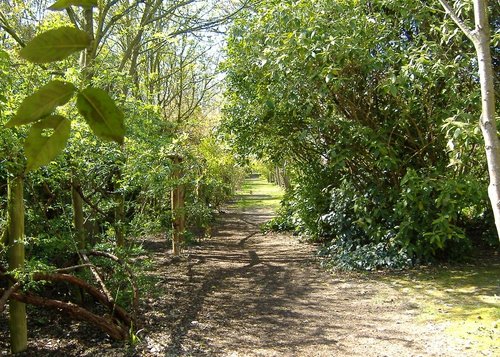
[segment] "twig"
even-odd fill
[[[106,252],[96,251],[91,251],[87,252],[88,255],[105,257],[110,259],[121,265],[125,270],[127,274],[127,278],[132,288],[133,294],[133,319],[135,320],[138,307],[139,294],[136,282],[132,271],[126,262],[116,256]]]
[[[56,269],[55,272],[59,273],[63,273],[72,271],[77,270],[81,268],[93,266],[92,264],[79,264],[81,265],[77,265],[63,268]]]
[[[6,302],[7,302],[10,296],[14,293],[20,288],[22,284],[20,282],[16,282],[16,283],[7,289],[0,299],[0,313],[2,313],[4,311]]]
[[[80,254],[84,262],[89,265],[89,267],[94,277],[100,286],[105,295],[110,303],[115,304],[114,300],[112,296],[106,286],[103,280],[95,267],[90,261],[87,255],[82,251],[80,251]]]
[[[446,12],[452,19],[468,38],[475,44],[477,41],[476,37],[474,32],[469,29],[468,27],[462,20],[446,0],[439,0],[439,1],[445,10]]]
[[[88,204],[95,212],[99,213],[105,217],[106,217],[106,213],[102,211],[99,207],[92,203],[89,198],[84,195],[81,187],[73,182],[71,182],[71,184],[75,190],[77,192],[84,202]]]

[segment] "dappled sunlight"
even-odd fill
[[[264,178],[260,177],[258,178],[250,178],[246,180],[241,189],[237,191],[235,197],[229,206],[232,207],[242,209],[249,209],[276,210],[279,206],[284,193],[283,189],[276,185],[268,183]]]
[[[434,341],[435,330],[414,326],[413,322],[418,310],[399,296],[388,284],[359,276],[344,274],[332,275],[318,268],[313,246],[304,244],[287,235],[272,233],[262,235],[259,226],[274,214],[269,208],[246,209],[245,203],[240,205],[229,205],[218,217],[212,237],[203,241],[203,247],[190,249],[188,259],[177,268],[182,270],[164,278],[177,292],[173,295],[186,301],[176,309],[170,336],[164,343],[166,354],[205,354],[215,350],[218,354],[239,356],[256,355],[299,355],[312,354],[322,356],[340,355],[359,356],[378,354],[401,355],[437,355],[437,350],[451,356],[457,355],[455,348],[444,341]],[[244,201],[262,201],[263,195],[254,185],[251,193],[241,196]]]

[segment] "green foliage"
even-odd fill
[[[34,11],[38,4],[22,4],[7,16],[21,40],[33,38],[20,52],[16,50],[18,43],[9,36],[2,38],[7,50],[0,52],[0,88],[5,95],[6,105],[0,106],[1,122],[13,129],[0,134],[0,144],[6,160],[0,162],[0,178],[2,183],[12,171],[35,170],[27,173],[26,188],[27,234],[35,239],[41,234],[70,241],[72,228],[71,185],[72,178],[79,178],[81,191],[84,197],[84,213],[86,237],[90,246],[101,240],[112,239],[118,226],[126,228],[131,236],[169,231],[171,225],[170,189],[178,183],[171,178],[172,166],[168,157],[177,145],[185,155],[185,176],[181,181],[187,188],[186,207],[189,228],[195,230],[209,226],[214,213],[234,191],[242,174],[232,154],[222,143],[209,138],[218,118],[205,117],[204,109],[208,101],[209,75],[202,72],[210,69],[205,57],[198,55],[197,43],[180,52],[177,40],[159,45],[156,30],[141,29],[146,40],[129,49],[114,45],[135,36],[140,23],[140,14],[144,9],[141,3],[113,5],[112,13],[131,16],[99,17],[107,11],[95,1],[61,1],[54,2],[50,10],[72,9],[72,16],[84,27],[91,13],[97,26],[99,20],[104,27],[94,26],[94,39],[83,31],[67,26],[70,22],[65,12],[53,12],[46,15],[41,7]],[[39,22],[22,23],[23,10],[41,17]],[[85,49],[89,50],[83,55],[87,60],[85,69],[74,54]],[[65,150],[62,144],[68,123],[71,123],[71,133]],[[145,66],[143,58],[147,52],[158,66]],[[124,217],[118,218],[116,214],[122,196]],[[22,142],[27,136],[31,137],[25,145],[28,164],[23,156]],[[179,73],[183,76],[184,88],[176,89]],[[179,52],[185,55],[183,67],[179,68]],[[119,104],[120,110],[108,93],[99,88],[107,88]],[[56,126],[54,116],[68,118]],[[133,65],[131,57],[137,51],[139,61]],[[170,113],[186,112],[180,119]],[[159,2],[158,14],[165,8]],[[19,56],[35,64],[20,61]],[[4,195],[4,188],[0,183],[0,194]],[[114,143],[98,141],[96,137],[100,138]],[[3,197],[0,206],[5,209]],[[178,98],[182,92],[182,102]]]
[[[411,267],[413,265],[411,257],[409,258],[406,251],[396,246],[373,242],[363,245],[354,245],[352,241],[348,241],[340,239],[334,244],[326,245],[320,250],[319,255],[324,258],[322,265],[328,268],[336,268],[344,270],[363,270],[372,271],[380,269],[403,269]]]
[[[480,219],[486,212],[487,206],[483,204],[488,200],[484,190],[473,177],[462,176],[460,181],[453,178],[444,179],[428,173],[421,175],[410,169],[401,181],[401,194],[395,206],[395,216],[399,223],[397,238],[406,248],[410,255],[419,257],[436,256],[441,251],[446,251],[449,257],[457,259],[466,254],[470,247],[470,241],[466,238],[464,229],[475,219]]]
[[[195,228],[200,229],[206,229],[211,226],[214,222],[214,210],[208,205],[198,200],[188,204],[186,208],[186,218],[190,225]],[[186,235],[183,236],[186,238]]]
[[[25,144],[25,153],[28,158],[27,171],[33,170],[51,162],[64,148],[70,133],[70,122],[60,116],[50,116],[44,119],[43,118],[50,114],[59,106],[66,104],[78,89],[71,83],[58,80],[54,80],[41,87],[38,91],[24,99],[16,114],[5,126],[9,127],[23,125],[42,119],[42,121],[32,126]],[[122,113],[107,93],[101,89],[89,87],[78,93],[77,98],[77,108],[97,136],[123,144],[123,138],[125,133],[124,118]],[[85,32],[69,27],[62,27],[57,29],[49,30],[36,37],[21,50],[21,56],[34,63],[52,62],[64,58],[70,54],[87,48],[90,44],[90,39]],[[48,129],[52,129],[52,133],[47,133]]]
[[[186,186],[187,238],[196,239],[201,229],[209,230],[215,212],[236,187],[243,174],[233,155],[223,143],[210,138],[218,117],[206,117],[205,110],[212,102],[214,75],[205,73],[211,65],[197,41],[185,49],[169,32],[176,28],[164,14],[179,11],[160,1],[152,8],[142,2],[98,2],[94,0],[59,0],[49,9],[66,11],[44,13],[45,2],[19,2],[12,10],[1,4],[2,24],[12,25],[13,32],[0,38],[0,123],[12,128],[0,131],[0,234],[5,229],[6,177],[25,170],[26,248],[30,271],[49,271],[53,268],[77,264],[77,241],[73,224],[72,187],[82,195],[86,248],[109,251],[123,258],[134,257],[136,264],[132,267],[138,278],[141,289],[155,290],[155,282],[143,272],[150,260],[144,260],[145,252],[138,249],[120,250],[116,248],[118,227],[126,231],[127,247],[134,247],[133,238],[147,234],[168,234],[171,226],[170,195],[171,188],[180,183]],[[107,260],[91,257],[102,269],[102,273],[116,300],[128,306],[131,295],[124,270]],[[186,159],[183,164],[184,176],[179,182],[172,179],[172,164],[168,156],[179,148]],[[93,36],[68,25],[75,22],[82,28],[90,28],[93,16]],[[0,264],[5,265],[7,251],[0,247]],[[92,280],[88,270],[74,272],[86,279]],[[48,295],[54,286],[59,290],[61,285],[49,285],[43,293]],[[18,52],[18,45],[30,38],[25,48]],[[198,14],[187,22],[198,24]],[[144,26],[142,15],[151,17]]]
[[[196,230],[205,230],[210,226],[214,219],[214,214],[228,199],[234,195],[236,190],[241,184],[245,175],[243,170],[236,161],[232,153],[226,145],[211,137],[203,137],[197,146],[191,148],[190,152],[186,152],[183,165],[185,189],[187,193],[186,200],[186,212],[189,225]]]
[[[102,139],[113,140],[119,144],[123,144],[123,138],[125,134],[124,117],[122,113],[118,108],[111,97],[102,89],[89,87],[79,93],[77,99],[77,107],[79,112],[85,119],[95,134]]]
[[[480,110],[473,48],[464,36],[438,12],[424,2],[303,0],[291,2],[264,1],[240,17],[231,30],[224,67],[227,74],[226,106],[223,127],[227,137],[240,152],[266,158],[275,164],[287,162],[293,184],[286,196],[286,206],[274,223],[278,227],[294,226],[296,231],[326,244],[328,250],[343,258],[337,262],[341,265],[374,269],[381,266],[400,267],[428,260],[457,258],[466,254],[478,235],[489,236],[486,172],[480,134],[476,128]],[[479,232],[472,233],[469,227],[479,227]]]
[[[85,8],[97,7],[97,0],[58,0],[52,5],[47,9],[56,11],[60,10],[63,10],[68,8],[72,6],[79,6]]]
[[[296,221],[297,216],[290,205],[289,193],[285,193],[280,207],[277,211],[276,216],[271,219],[263,225],[263,231],[269,231],[284,232],[288,231],[290,232],[297,231],[294,233],[301,234],[300,230],[303,226]]]
[[[70,83],[56,80],[49,82],[34,93],[23,100],[15,116],[4,125],[9,127],[28,124],[34,122],[51,113],[59,106],[66,104],[72,97],[76,89],[74,85]]]
[[[37,36],[28,43],[20,52],[21,57],[33,63],[47,63],[61,60],[76,52],[86,49],[90,45],[91,40],[88,34],[84,31],[71,27],[60,27],[62,28],[53,29],[46,31]]]
[[[60,266],[73,260],[77,251],[76,244],[73,239],[71,234],[67,229],[65,230],[42,232],[38,232],[36,236],[28,237],[26,246],[27,250],[27,255],[31,257],[30,259],[34,265],[36,261],[43,265]]]
[[[58,115],[53,115],[45,118],[41,121],[33,125],[28,132],[28,136],[25,141],[25,152],[28,159],[27,161],[26,170],[29,171],[36,169],[51,162],[65,147],[70,134],[70,121],[63,117]]]

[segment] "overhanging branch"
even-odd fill
[[[446,0],[439,0],[439,1],[447,13],[462,31],[471,41],[475,44],[477,40],[475,35],[473,31],[467,27],[467,26],[458,15]]]

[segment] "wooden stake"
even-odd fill
[[[21,268],[23,268],[25,259],[24,236],[24,214],[23,179],[20,175],[13,178],[9,178],[8,187],[8,262],[10,271]],[[24,303],[11,299],[9,302],[9,321],[11,350],[12,354],[21,352],[27,350],[27,327],[26,308]]]
[[[184,197],[184,186],[179,182],[182,176],[180,165],[183,159],[179,156],[176,155],[171,157],[173,164],[173,170],[172,177],[174,180],[175,184],[171,192],[172,223],[172,252],[174,256],[179,256],[181,252],[182,238],[185,227]]]

